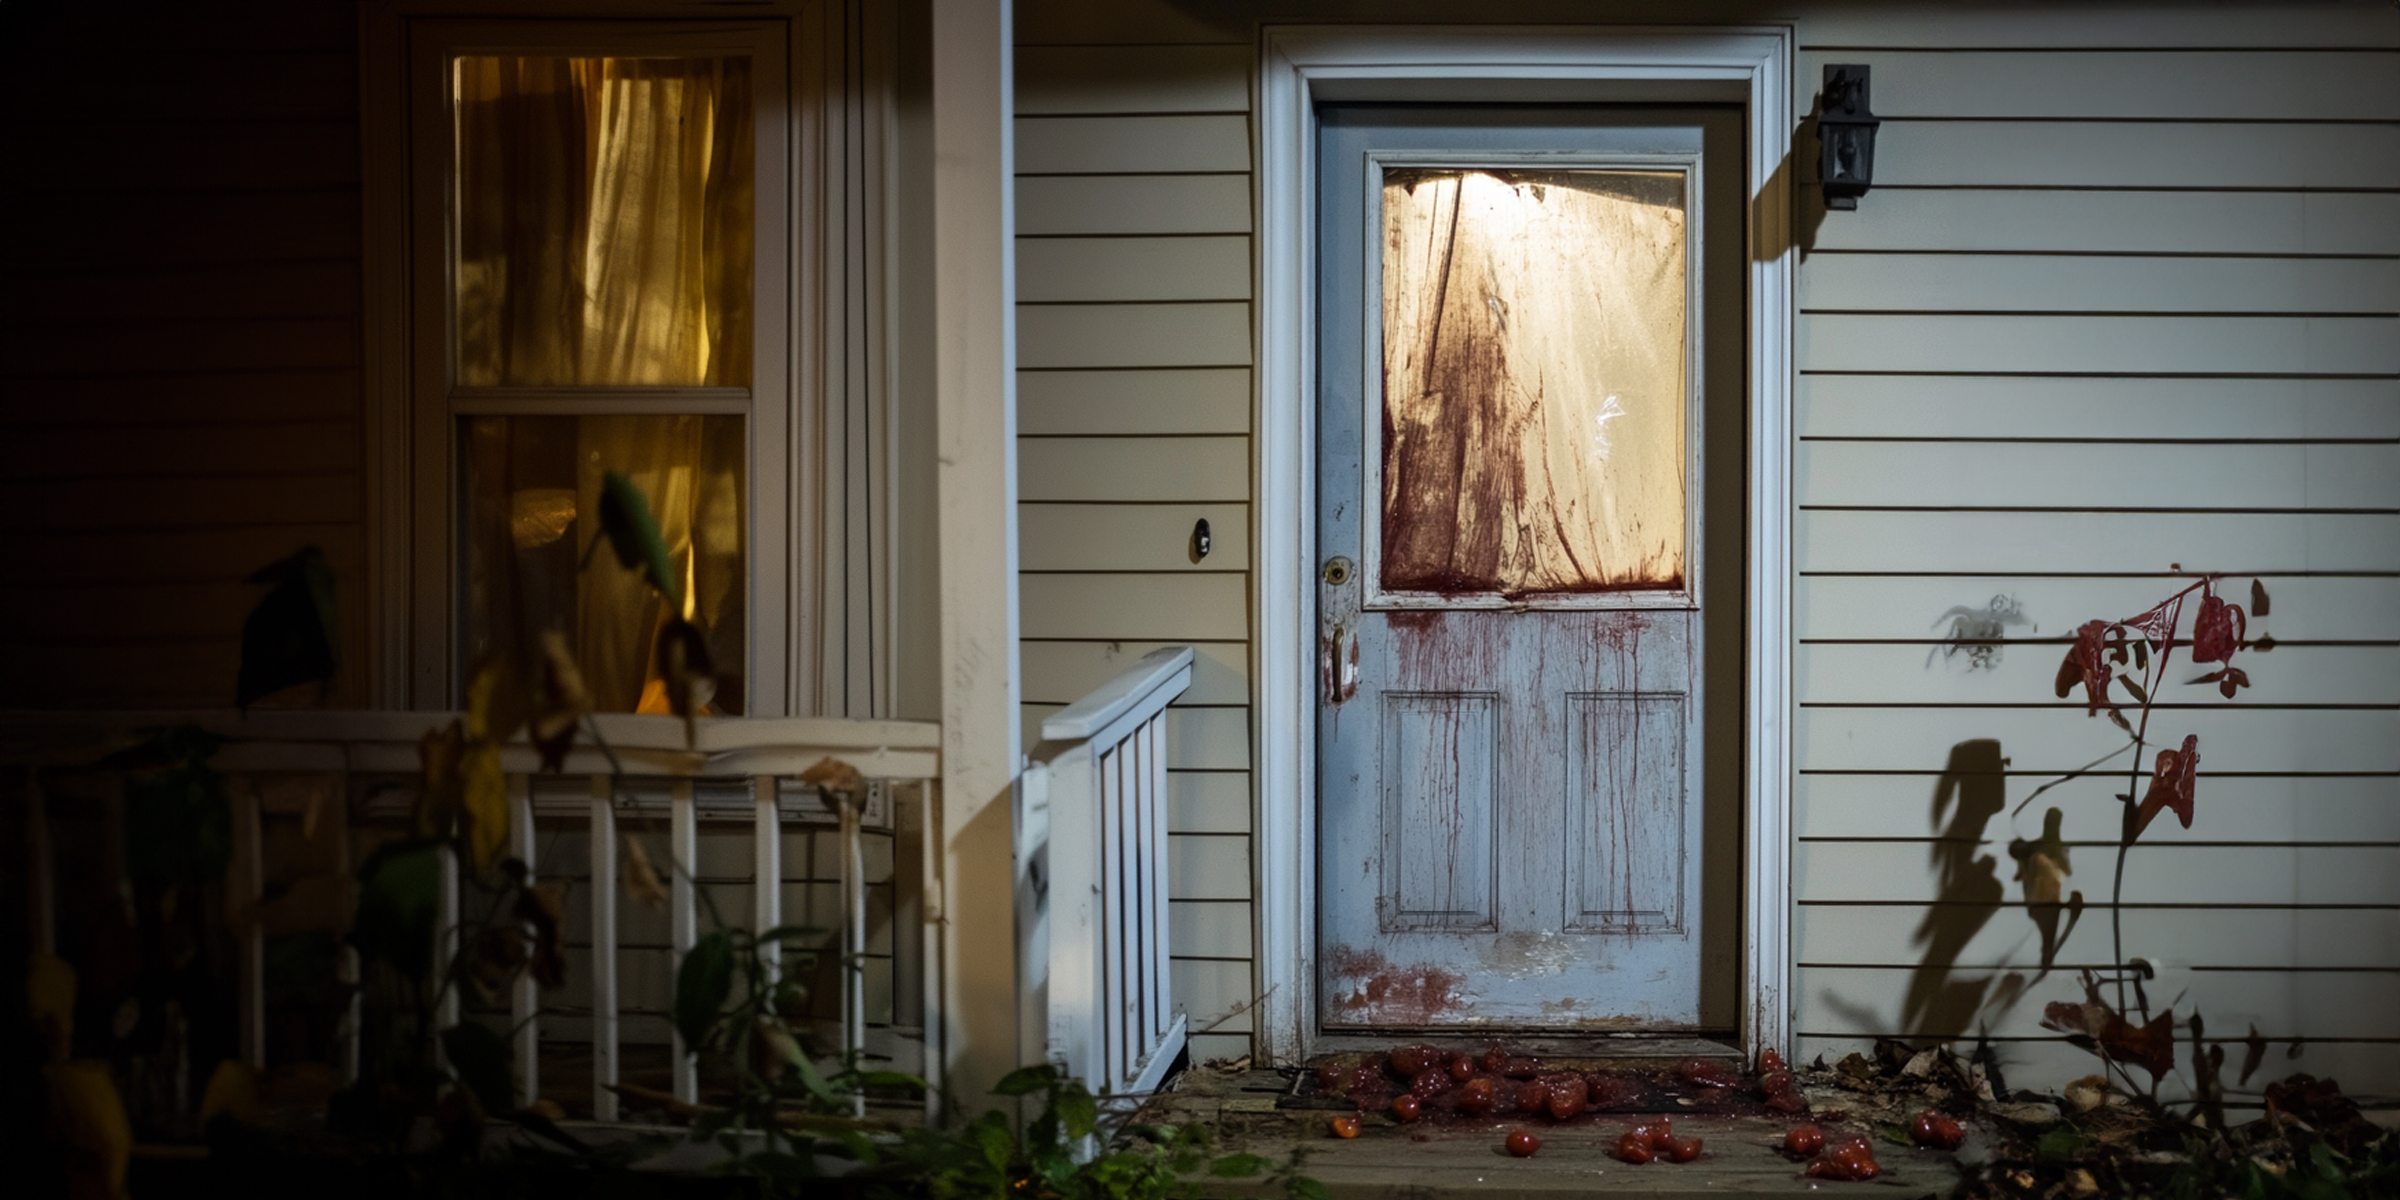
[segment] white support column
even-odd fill
[[[593,1063],[593,1111],[596,1119],[609,1122],[618,1119],[618,1099],[612,1087],[619,1082],[619,1022],[617,984],[617,846],[612,778],[600,773],[591,777],[592,797],[589,809],[591,886],[591,1048]]]
[[[673,967],[679,971],[684,958],[696,942],[696,902],[694,874],[696,870],[697,829],[693,782],[688,778],[678,778],[672,785],[670,808],[670,933]],[[672,1045],[671,1085],[674,1096],[684,1103],[697,1103],[698,1097],[696,1061],[679,1030],[671,1033]]]
[[[264,873],[260,799],[255,779],[238,778],[228,781],[232,795],[233,857],[227,884],[237,897],[244,924],[238,931],[237,1000],[239,1015],[239,1053],[242,1061],[257,1070],[265,1067],[265,1024],[264,935],[257,913],[264,891]]]
[[[511,989],[511,1021],[517,1102],[527,1106],[539,1097],[539,994],[537,981],[529,971],[520,973]],[[510,854],[525,866],[524,886],[531,887],[535,881],[537,843],[529,775],[513,774],[507,777],[510,818]],[[530,945],[530,928],[524,930]]]
[[[990,1087],[1015,1065],[1018,1020],[1014,1002],[1017,973],[1011,890],[1015,782],[1022,765],[1017,580],[1012,48],[1010,0],[931,0],[930,107],[933,346],[942,739],[939,843],[942,884],[965,904],[942,901],[942,995],[927,1022],[942,1025],[943,1074],[964,1103],[979,1108]]]
[[[755,932],[763,934],[782,924],[781,890],[782,882],[781,828],[777,779],[772,776],[757,776],[752,781],[754,805],[753,919]],[[761,959],[772,970],[780,964],[780,945],[768,944],[760,947]]]

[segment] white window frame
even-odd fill
[[[803,715],[813,709],[814,640],[800,624],[811,617],[795,599],[816,593],[801,573],[813,566],[814,410],[796,308],[803,268],[795,235],[810,170],[797,138],[799,23],[779,18],[634,21],[615,11],[597,19],[545,20],[521,16],[456,17],[457,10],[398,0],[362,11],[362,129],[365,144],[367,449],[372,693],[379,708],[444,709],[459,703],[461,526],[458,425],[468,415],[741,414],[745,437],[746,715]],[[747,387],[470,388],[453,385],[449,60],[479,53],[590,55],[748,56],[752,59],[755,196],[752,379]]]
[[[1258,414],[1254,440],[1259,487],[1256,584],[1257,786],[1253,868],[1258,884],[1256,950],[1262,1001],[1258,1051],[1278,1062],[1303,1059],[1315,1038],[1316,648],[1314,244],[1316,112],[1318,102],[1740,102],[1745,109],[1748,467],[1745,594],[1743,933],[1740,1030],[1746,1049],[1790,1049],[1792,1030],[1790,871],[1791,767],[1793,282],[1797,251],[1792,243],[1793,35],[1789,27],[1293,27],[1265,31],[1258,80]]]

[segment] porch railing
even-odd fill
[[[1085,1081],[1101,1096],[1133,1097],[1155,1090],[1185,1046],[1185,1015],[1175,1012],[1169,957],[1169,865],[1167,829],[1167,706],[1191,686],[1194,653],[1188,646],[1154,651],[1076,703],[1046,719],[1025,783],[1024,821],[1020,824],[1020,920],[1031,1047]]]
[[[689,746],[682,721],[667,717],[603,715],[595,721],[608,752],[582,738],[556,774],[539,772],[538,753],[521,738],[501,750],[511,810],[511,854],[535,873],[572,873],[538,859],[537,827],[580,829],[588,844],[588,1009],[563,1021],[545,1009],[530,977],[517,980],[508,998],[520,1103],[539,1097],[545,1025],[574,1024],[588,1032],[593,1118],[618,1119],[622,1040],[619,818],[664,817],[676,869],[667,869],[669,947],[677,965],[699,936],[697,886],[746,883],[753,894],[750,913],[723,915],[763,930],[785,924],[783,839],[795,826],[831,826],[836,836],[841,1047],[851,1055],[867,1051],[868,836],[891,841],[892,1031],[912,1021],[923,1033],[914,1068],[940,1089],[937,905],[925,903],[940,858],[929,807],[939,769],[940,726],[925,722],[728,718],[701,721]],[[225,712],[0,713],[0,757],[25,784],[24,830],[33,944],[56,949],[58,873],[108,864],[61,863],[48,790],[156,727],[196,727],[229,739],[209,763],[227,778],[234,818],[228,888],[238,900],[259,904],[270,869],[261,800],[277,778],[312,777],[325,794],[344,798],[335,821],[344,864],[356,865],[349,819],[354,812],[369,828],[406,815],[422,736],[451,722],[450,713],[263,711],[245,717]],[[241,1056],[254,1067],[268,1066],[264,930],[256,920],[239,932],[238,1011]],[[749,878],[696,878],[703,824],[747,831]],[[856,803],[829,803],[795,777],[827,757],[847,763],[869,780],[869,794]],[[464,893],[456,862],[445,861],[437,928],[456,936]],[[686,1104],[699,1099],[696,1068],[676,1037],[670,1061],[671,1093]],[[355,995],[339,1033],[344,1078],[357,1076],[361,1016]],[[441,1024],[461,1020],[459,989],[447,990]],[[577,779],[589,781],[583,799],[573,794]]]

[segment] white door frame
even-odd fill
[[[1791,1049],[1790,847],[1791,453],[1793,372],[1792,148],[1794,144],[1793,36],[1789,27],[1338,27],[1272,27],[1264,34],[1258,88],[1259,138],[1257,272],[1258,417],[1254,429],[1257,480],[1257,786],[1254,849],[1257,886],[1258,1050],[1279,1062],[1304,1057],[1315,1034],[1315,733],[1318,668],[1315,572],[1314,312],[1315,106],[1318,101],[1739,102],[1744,105],[1748,202],[1747,283],[1749,496],[1747,504],[1741,1036],[1746,1049]]]

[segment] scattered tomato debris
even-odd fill
[[[1362,1112],[1388,1108],[1404,1122],[1421,1118],[1445,1124],[1482,1119],[1497,1111],[1567,1123],[1613,1114],[1668,1112],[1713,1115],[1803,1114],[1809,1108],[1792,1075],[1772,1053],[1762,1058],[1760,1072],[1745,1072],[1735,1061],[1693,1058],[1653,1068],[1608,1067],[1585,1069],[1542,1061],[1495,1043],[1478,1052],[1409,1044],[1385,1053],[1347,1054],[1319,1065],[1297,1093],[1301,1102],[1326,1107],[1346,1106]],[[1399,1100],[1413,1101],[1404,1115]]]

